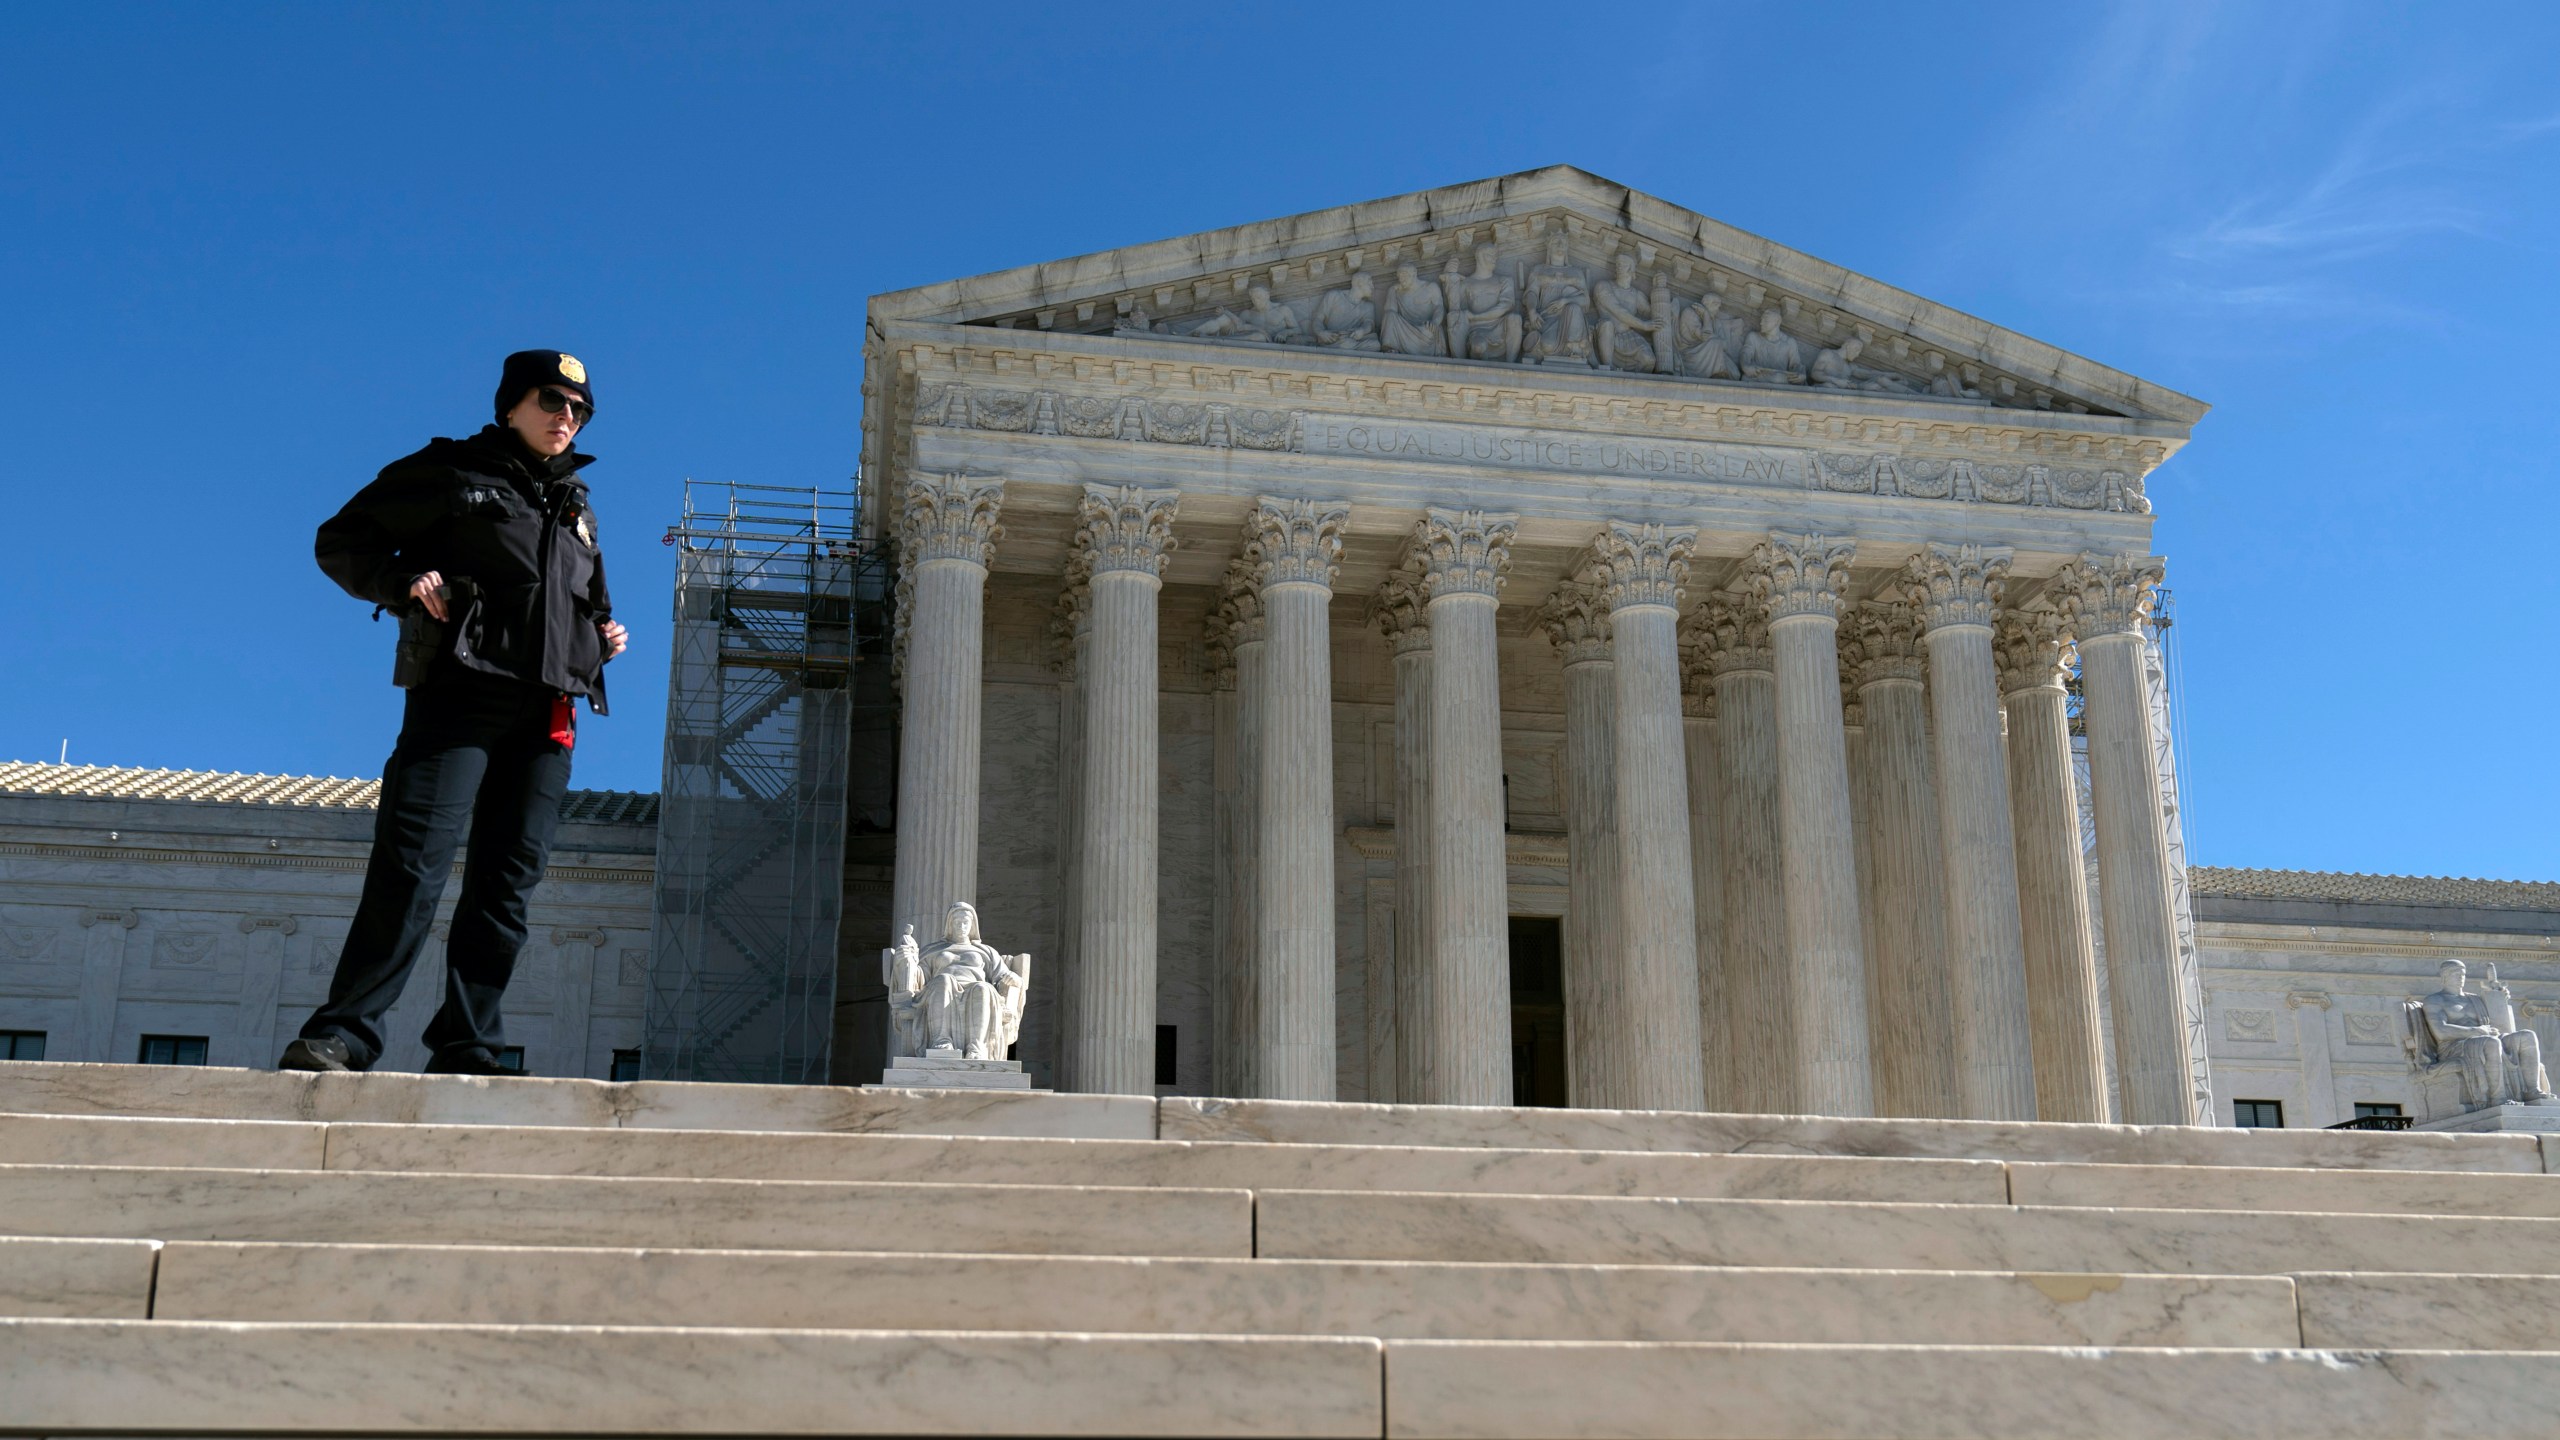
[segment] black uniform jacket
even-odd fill
[[[461,671],[509,677],[589,700],[596,714],[606,713],[601,625],[612,613],[586,485],[575,474],[594,457],[576,452],[543,458],[524,446],[511,430],[493,424],[465,440],[439,439],[388,466],[318,530],[314,550],[320,568],[351,595],[407,616],[418,608],[407,592],[418,575],[437,570],[454,592],[426,685]]]

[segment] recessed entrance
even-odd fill
[[[1561,921],[1555,917],[1513,916],[1509,919],[1509,961],[1512,1014],[1513,1104],[1564,1108],[1569,1100],[1561,961]]]

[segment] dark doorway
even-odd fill
[[[1509,920],[1509,961],[1512,1010],[1513,1098],[1516,1105],[1562,1107],[1569,1103],[1561,964],[1561,922],[1558,918],[1512,916]]]

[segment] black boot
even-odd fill
[[[331,1072],[352,1072],[351,1053],[345,1041],[335,1036],[324,1036],[316,1038],[297,1038],[288,1045],[277,1063],[278,1071]]]
[[[467,1046],[436,1053],[425,1066],[423,1074],[439,1074],[519,1077],[526,1072],[502,1066],[487,1048],[476,1046]]]

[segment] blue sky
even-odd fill
[[[604,413],[588,437],[618,599],[638,644],[614,672],[618,714],[583,730],[578,784],[655,789],[671,553],[657,543],[687,477],[842,485],[856,458],[864,297],[915,284],[1565,161],[2213,402],[2193,444],[2151,482],[2178,603],[2192,853],[2206,863],[2560,879],[2560,786],[2543,732],[2560,708],[2549,536],[2560,533],[2548,373],[2525,352],[2560,319],[2560,6],[2156,5],[2121,6],[812,6],[10,6],[0,17],[0,452],[9,542],[0,570],[0,758],[225,769],[375,774],[397,724],[388,635],[310,565],[311,528],[388,458],[478,424],[505,350],[559,345],[589,362]]]

